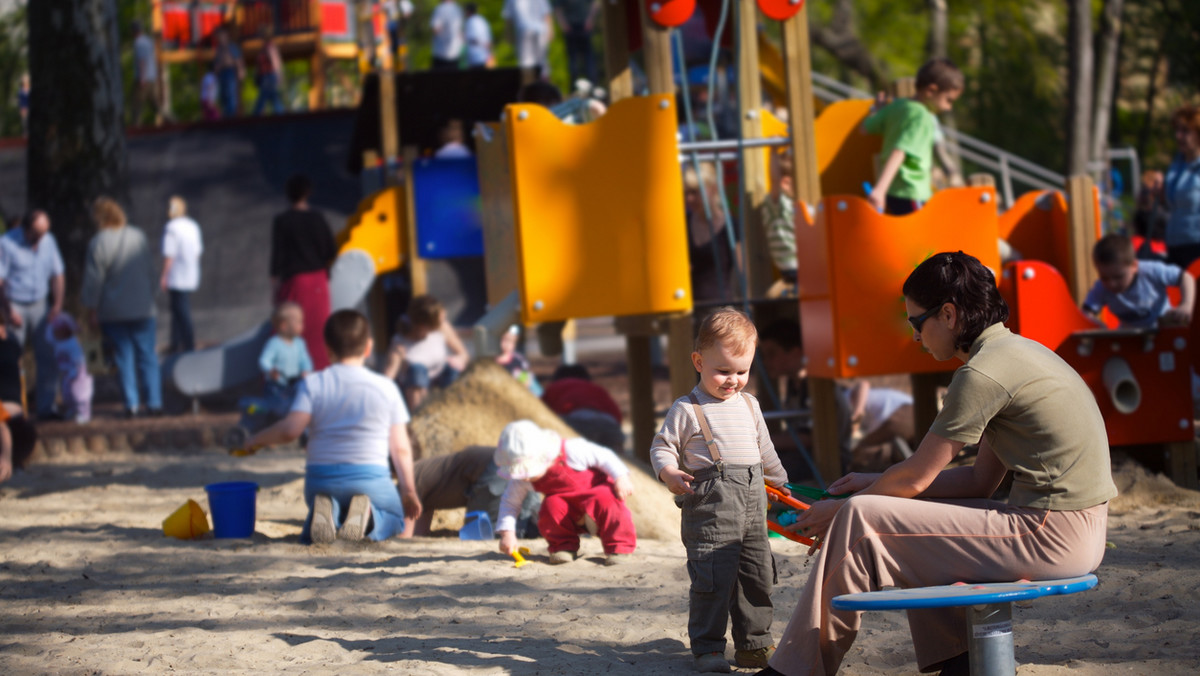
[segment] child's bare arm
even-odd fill
[[[1194,308],[1196,280],[1189,272],[1183,272],[1180,277],[1179,285],[1181,298],[1179,305],[1165,313],[1160,321],[1162,325],[1185,326],[1190,325]]]
[[[421,517],[422,505],[415,486],[412,452],[411,445],[405,425],[401,423],[390,426],[390,451],[391,461],[397,475],[400,495],[406,518],[410,517],[414,519]]]
[[[444,335],[448,351],[449,351],[448,362],[456,369],[461,371],[465,368],[469,359],[469,353],[443,311],[440,330]]]
[[[883,212],[886,204],[886,196],[891,184],[895,178],[904,159],[906,153],[898,148],[893,150],[884,163],[881,169],[880,174],[870,194],[867,199],[876,210]]]
[[[283,419],[253,435],[246,443],[247,449],[254,449],[293,442],[298,439],[307,427],[311,419],[311,414],[298,411],[292,411]]]
[[[387,354],[387,360],[382,374],[390,380],[394,380],[397,376],[406,356],[406,351],[403,345],[397,340],[393,340]]]

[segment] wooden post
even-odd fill
[[[416,296],[428,293],[428,280],[427,263],[419,254],[419,246],[415,210],[414,182],[411,169],[417,158],[417,152],[415,147],[409,146],[404,148],[403,155],[403,172],[405,193],[409,198],[405,200],[406,204],[406,248],[408,252],[408,263],[412,295]]]
[[[1179,486],[1194,490],[1198,488],[1197,448],[1195,441],[1183,441],[1166,444],[1166,450],[1169,462],[1171,478]]]
[[[630,64],[630,52],[628,44],[626,10],[627,2],[607,0],[602,0],[604,14],[605,66],[608,83],[610,101],[614,102],[633,95],[633,79]]]
[[[938,413],[938,388],[948,385],[952,373],[948,372],[941,373],[916,373],[910,374],[910,379],[912,391],[915,436],[918,440],[922,439],[931,426]]]
[[[914,98],[916,95],[916,81],[914,77],[900,78],[894,81],[891,88],[891,93],[894,98]]]
[[[1091,256],[1097,237],[1098,215],[1096,211],[1093,179],[1088,175],[1080,174],[1068,178],[1066,187],[1068,204],[1068,215],[1070,223],[1070,259],[1072,268],[1066,275],[1068,285],[1077,306],[1082,304],[1095,279]]]
[[[381,150],[385,168],[398,159],[401,143],[396,106],[395,74],[388,70],[380,70],[377,75],[379,83],[379,97],[381,128]]]
[[[974,173],[967,177],[968,185],[974,187],[995,187],[995,179],[994,175],[984,172],[979,173]]]
[[[310,60],[310,76],[309,107],[310,111],[320,110],[324,107],[326,82],[325,65],[325,59],[322,47],[319,42],[314,45],[314,50]]]
[[[744,150],[742,165],[741,198],[745,206],[745,223],[742,229],[748,299],[764,298],[773,281],[772,264],[759,210],[768,191],[766,169],[763,165],[761,148]],[[738,94],[744,114],[740,122],[743,139],[762,138],[762,89],[759,65],[757,4],[753,2],[739,2],[739,53]]]
[[[692,312],[671,315],[668,319],[668,358],[671,389],[671,397],[676,398],[687,395],[697,383],[697,374],[691,360],[691,349],[694,344],[693,328],[694,316]]]
[[[782,37],[787,86],[787,102],[792,134],[791,141],[794,163],[794,184],[797,208],[803,208],[800,204],[816,206],[821,201],[821,190],[815,143],[815,116],[811,75],[811,61],[807,15],[808,5],[783,23]],[[823,479],[828,483],[841,476],[842,472],[835,382],[830,378],[809,378],[809,392],[812,405],[813,440],[812,457]]]

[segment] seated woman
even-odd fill
[[[954,375],[941,412],[913,455],[880,474],[848,474],[828,487],[832,494],[854,493],[849,499],[819,501],[799,517],[792,529],[824,541],[799,601],[766,674],[835,674],[860,625],[860,613],[831,609],[832,597],[890,586],[907,588],[967,582],[991,582],[1063,578],[1086,574],[1098,568],[1106,548],[1107,502],[1118,493],[1112,480],[1104,422],[1091,393],[1079,375],[1054,352],[1003,327],[1009,310],[996,289],[993,274],[974,257],[961,252],[936,254],[916,268],[902,288],[915,339],[939,362],[955,358],[965,363]],[[961,608],[909,610],[909,622],[920,672],[968,674],[966,625]],[[966,444],[980,444],[975,465],[944,469]],[[1007,503],[990,499],[1008,470],[1015,474]]]

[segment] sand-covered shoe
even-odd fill
[[[770,646],[762,648],[750,650],[742,650],[740,649],[735,651],[735,662],[739,667],[756,668],[764,668],[769,666],[768,662],[775,652],[775,646]]]
[[[713,652],[695,656],[695,667],[697,672],[706,673],[730,673],[732,668],[722,652]]]
[[[563,564],[572,562],[579,556],[577,551],[560,550],[549,554],[549,563],[555,565]]]
[[[329,495],[319,494],[314,497],[312,521],[310,527],[310,536],[313,544],[326,544],[331,543],[336,539],[336,534],[332,512],[332,501]]]
[[[359,494],[353,496],[348,506],[346,518],[336,535],[339,539],[351,541],[360,541],[365,538],[371,514],[371,504],[368,496]]]
[[[631,554],[625,553],[611,553],[606,555],[604,565],[609,566],[614,566],[623,565],[631,561]]]

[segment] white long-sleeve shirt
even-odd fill
[[[572,438],[565,441],[565,459],[568,467],[577,471],[583,471],[589,468],[595,468],[602,471],[614,480],[629,474],[629,469],[612,450],[589,441],[583,438]],[[496,531],[514,531],[517,517],[527,494],[534,489],[530,480],[509,480],[501,501]]]

